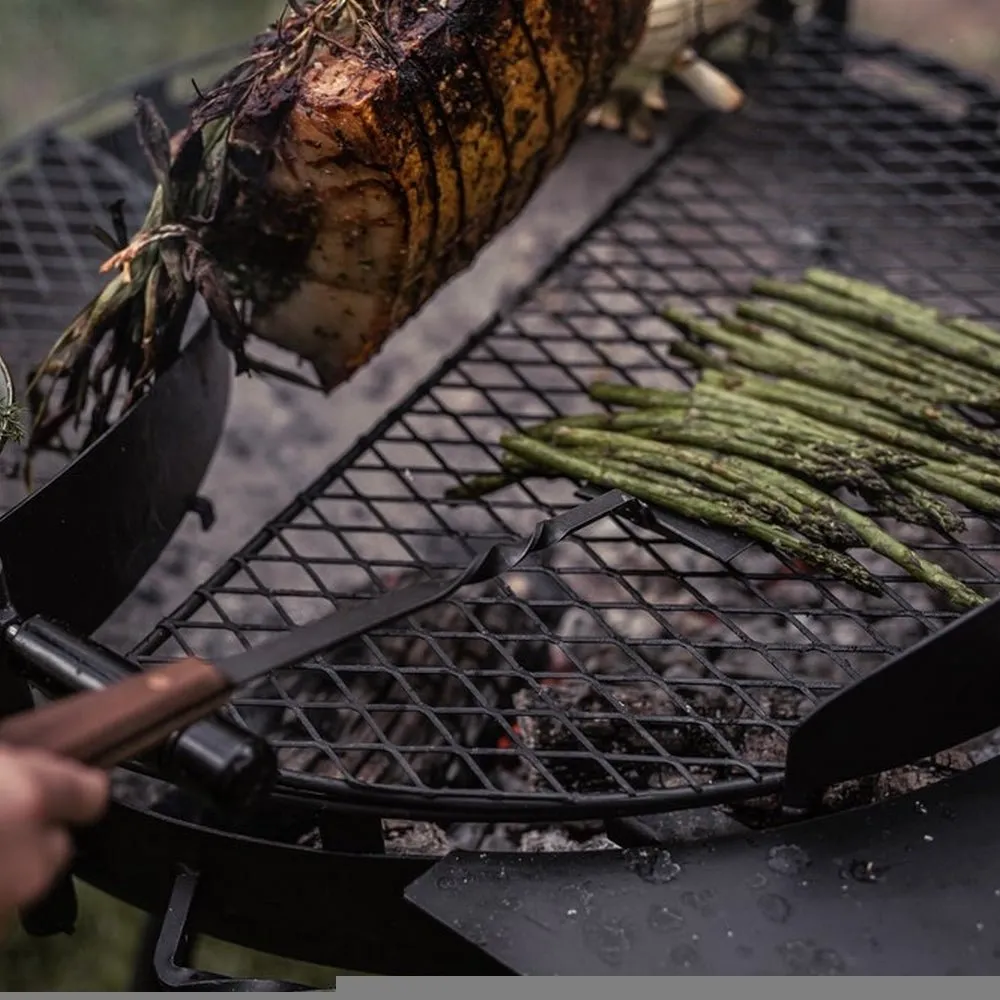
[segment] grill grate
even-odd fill
[[[758,273],[793,274],[816,263],[879,280],[955,312],[1000,320],[1000,256],[994,219],[1000,215],[1000,147],[995,104],[973,82],[881,44],[850,40],[819,25],[750,76],[751,102],[743,113],[711,124],[658,164],[516,308],[475,338],[234,558],[139,648],[148,660],[230,652],[426,570],[458,566],[480,545],[526,531],[540,516],[576,502],[570,485],[533,480],[474,505],[448,506],[442,495],[462,477],[497,471],[494,442],[513,425],[591,409],[583,387],[598,376],[652,385],[681,384],[690,377],[664,350],[671,332],[656,314],[665,300],[711,312],[730,308]],[[282,757],[284,786],[413,816],[631,813],[757,794],[779,782],[787,733],[821,698],[953,617],[930,593],[878,558],[868,562],[889,584],[886,597],[872,599],[752,548],[727,565],[632,526],[606,521],[559,548],[547,561],[262,684],[238,697],[232,710],[246,725],[270,733]],[[970,516],[961,542],[904,528],[908,543],[991,596],[1000,582],[1000,537],[992,524]]]

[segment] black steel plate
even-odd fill
[[[554,855],[455,854],[441,861],[407,889],[408,900],[457,936],[519,975],[811,975],[1000,975],[997,929],[1000,923],[1000,761],[994,761],[921,793],[760,834],[683,845],[670,852],[655,848]]]
[[[13,601],[22,614],[44,613],[86,633],[98,627],[135,588],[166,546],[197,493],[222,431],[229,398],[232,361],[210,329],[198,326],[194,317],[185,355],[140,403],[72,463],[59,453],[42,453],[34,464],[35,490],[28,496],[17,468],[21,450],[9,446],[0,457],[0,550]],[[112,204],[120,201],[129,225],[140,222],[152,188],[139,173],[93,143],[59,128],[60,122],[0,147],[0,352],[12,371],[19,402],[24,402],[28,377],[78,310],[103,286],[99,268],[108,253],[93,232],[94,227],[109,228]],[[79,445],[83,436],[69,434],[72,444]]]

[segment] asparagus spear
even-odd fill
[[[884,478],[890,489],[874,489],[863,486],[859,491],[877,512],[947,533],[956,533],[965,529],[961,518],[929,492],[907,478],[910,470],[902,468],[899,475],[888,475]],[[856,449],[865,445],[864,438],[851,431],[802,418],[803,426],[792,429],[784,414],[796,415],[794,411],[781,406],[772,406],[749,397],[730,401],[751,403],[749,416],[762,420],[778,436],[790,435],[795,439],[826,440],[842,449],[846,446]],[[935,472],[934,483],[938,491],[967,503],[977,501],[976,509],[989,513],[995,509],[995,502],[985,500],[977,486],[987,491],[992,487],[1000,487],[1000,478],[967,469],[958,470],[954,465],[922,463],[913,455],[911,468],[920,465]],[[744,425],[748,414],[744,412],[742,421],[736,410],[728,416]],[[695,390],[695,394],[719,392],[708,385]],[[939,489],[942,483],[948,483],[948,489]],[[964,478],[965,482],[954,482]]]
[[[756,372],[789,378],[845,395],[868,400],[887,407],[908,418],[932,424],[958,440],[974,444],[982,450],[1000,455],[1000,444],[994,435],[983,432],[939,408],[938,403],[956,403],[986,408],[996,404],[997,398],[991,395],[986,397],[960,392],[951,394],[900,379],[879,375],[854,362],[844,360],[842,366],[835,357],[825,361],[822,355],[791,354],[730,333],[717,324],[708,323],[671,308],[664,315],[677,325],[697,336],[729,348],[729,359]]]
[[[852,322],[833,319],[787,303],[756,301],[741,303],[737,308],[737,314],[786,328],[777,320],[796,321],[825,332],[838,341],[858,345],[890,362],[913,367],[927,384],[945,383],[964,388],[978,395],[987,396],[1000,393],[1000,378],[889,334],[879,334],[871,329]]]
[[[721,323],[712,323],[673,308],[667,308],[662,315],[681,329],[703,340],[726,348],[729,359],[759,372],[792,377],[851,395],[876,399],[888,391],[916,403],[946,402],[935,389],[886,376],[874,378],[870,371],[858,363],[817,352],[791,352],[765,343],[758,338],[733,333],[725,329]]]
[[[676,408],[676,412],[694,416],[702,412],[711,414],[715,421],[743,426],[747,422],[748,410],[751,416],[758,416],[770,422],[778,422],[787,433],[798,435],[802,440],[833,439],[837,432],[789,407],[769,407],[752,398],[717,389],[702,381],[691,390],[679,392],[651,389],[614,383],[596,382],[587,389],[593,399],[607,403],[631,406],[646,412]]]
[[[884,306],[870,305],[818,290],[809,286],[768,279],[757,279],[752,286],[755,292],[773,298],[790,301],[825,315],[855,321],[899,336],[932,349],[937,352],[975,366],[981,366],[996,374],[1000,374],[1000,349],[979,340],[955,337],[955,328],[907,314],[893,314]]]
[[[839,463],[845,475],[845,484],[855,477],[862,482],[880,469],[898,471],[920,464],[922,460],[911,454],[857,438],[838,441],[832,434],[820,433],[808,426],[796,426],[794,422],[775,415],[768,423],[769,433],[748,423],[748,414],[733,407],[719,406],[710,400],[683,408],[669,409],[652,409],[636,412],[615,414],[606,418],[604,427],[621,431],[654,431],[671,427],[727,433],[743,440],[785,451],[797,457],[826,464],[833,462]]]
[[[893,292],[885,287],[840,275],[823,269],[810,269],[805,272],[804,281],[823,290],[836,293],[858,302],[869,304],[908,315],[923,321],[940,322],[970,337],[1000,349],[1000,332],[980,322],[964,317],[943,318],[941,311],[924,305],[908,297]]]
[[[798,559],[848,582],[868,593],[882,594],[882,585],[867,569],[850,556],[796,536],[784,528],[767,523],[747,513],[740,504],[722,496],[709,500],[689,494],[684,487],[674,488],[578,456],[525,436],[509,435],[500,440],[503,447],[534,464],[546,466],[573,478],[610,488],[621,489],[640,499],[672,510],[681,515],[737,530],[786,556]]]
[[[795,427],[799,432],[811,434],[814,438],[848,444],[858,444],[858,435],[847,429],[812,418],[801,410],[784,404],[772,403],[729,389],[722,389],[703,380],[694,390],[694,397],[711,401],[713,405],[741,414],[745,419],[749,416],[768,425],[777,424],[783,427]]]
[[[902,543],[892,537],[870,518],[796,478],[751,461],[741,459],[740,464],[752,474],[774,476],[787,491],[815,509],[826,511],[851,526],[868,547],[886,557],[908,572],[915,579],[925,583],[943,593],[958,607],[971,608],[984,603],[986,598],[973,591],[941,567],[919,556]]]
[[[880,416],[848,404],[836,397],[787,380],[765,380],[752,375],[741,378],[738,385],[729,382],[730,390],[750,395],[756,399],[772,401],[836,425],[854,430],[864,436],[885,442],[905,451],[958,466],[957,474],[962,475],[966,469],[985,474],[998,471],[996,463],[979,455],[925,434],[886,422]],[[706,373],[705,385],[714,386],[716,380],[712,373]]]
[[[651,472],[665,472],[709,486],[719,492],[744,501],[766,518],[798,531],[812,540],[839,550],[859,544],[859,540],[854,532],[839,522],[814,512],[795,498],[780,490],[768,490],[766,483],[754,483],[724,467],[711,453],[660,446],[655,449],[633,447],[633,438],[619,433],[572,428],[566,428],[555,435],[555,443],[579,449],[588,456],[604,455],[607,460],[625,462],[643,467],[648,478]]]
[[[963,503],[971,510],[994,515],[1000,514],[1000,498],[959,477],[947,467],[937,466],[925,466],[920,468],[908,470],[901,475],[912,482],[940,494],[951,497]]]
[[[913,524],[926,526],[945,534],[959,534],[965,530],[965,523],[961,517],[931,492],[900,476],[888,476],[887,480],[899,494],[898,517]],[[874,497],[873,503],[882,513],[893,514],[885,497]]]
[[[686,404],[607,415],[597,415],[585,421],[573,418],[572,426],[630,431],[666,432],[669,428],[698,430],[704,427],[711,432],[723,432],[749,442],[786,451],[797,458],[827,466],[834,462],[843,474],[843,485],[854,482],[875,484],[878,469],[899,470],[918,464],[920,460],[911,455],[873,443],[856,440],[849,442],[851,447],[837,446],[830,435],[818,433],[805,426],[796,426],[793,418],[776,425],[782,433],[771,439],[747,424],[746,415],[733,408],[714,409],[710,400],[703,408],[689,392]],[[547,437],[560,428],[559,421],[544,424]],[[536,429],[530,436],[540,437]]]
[[[984,324],[969,318],[956,317],[945,320],[945,325],[949,328],[964,334],[993,347],[1000,348],[1000,332]]]
[[[568,454],[594,463],[608,470],[616,470],[639,477],[668,489],[683,490],[687,496],[710,500],[728,497],[739,510],[748,515],[799,531],[799,525],[792,511],[759,492],[737,490],[732,480],[719,476],[711,476],[694,467],[684,468],[682,463],[665,461],[643,462],[631,460],[625,452],[573,448]],[[828,544],[826,537],[816,537],[819,544]]]
[[[961,481],[954,466],[938,464],[929,476],[914,475],[909,482],[904,468],[902,475],[886,477],[884,486],[862,485],[859,490],[877,512],[948,533],[956,533],[964,529],[964,523],[957,515],[920,485],[932,486],[935,491],[962,501],[973,508],[990,514],[997,504],[975,486],[993,486],[990,476],[962,469],[968,477],[980,481],[969,484]],[[834,443],[851,444],[856,450],[865,443],[857,434],[803,418],[803,426],[792,429],[791,424],[796,411],[750,398],[741,399],[711,386],[699,385],[690,396],[707,396],[707,402],[720,401],[733,407],[732,414],[714,413],[710,420],[726,422],[727,418],[740,425],[746,425],[748,416],[756,416],[779,436],[790,435],[799,440],[815,440],[824,436]],[[686,394],[666,394],[659,391],[603,383],[592,388],[594,397],[609,401],[648,404],[677,400]],[[654,415],[665,411],[649,409],[638,413],[633,420],[626,414],[615,423],[617,429],[662,426],[663,422]],[[929,438],[931,453],[948,458],[962,454]],[[760,387],[765,398],[786,398],[775,387],[775,383],[761,382]],[[905,433],[894,433],[891,428],[886,435],[896,445]],[[585,434],[582,440],[601,441],[600,437],[587,438]],[[688,409],[689,414],[698,413],[693,407]],[[823,409],[824,415],[830,416],[830,409]],[[859,423],[866,428],[863,417]]]
[[[928,462],[922,467],[927,471],[947,477],[957,478],[995,496],[1000,498],[1000,470],[995,467],[989,471],[954,463],[934,462]]]
[[[687,405],[691,398],[691,390],[666,390],[600,381],[596,381],[588,386],[588,395],[596,401],[645,409],[653,409]]]
[[[784,491],[795,497],[812,510],[823,513],[846,524],[872,549],[894,562],[916,579],[942,592],[958,607],[969,608],[977,606],[986,600],[939,566],[922,558],[886,532],[870,518],[793,476],[745,458],[723,458],[722,462],[742,471],[747,478],[760,482],[777,482]],[[697,501],[681,509],[674,505],[683,500],[683,496],[668,498],[636,492],[627,475],[606,470],[602,473],[597,464],[529,439],[513,440],[509,438],[503,441],[504,446],[521,457],[545,465],[576,478],[581,478],[607,486],[620,488],[650,502],[659,503],[687,516],[711,518],[699,512]],[[636,450],[656,450],[656,442],[633,441]],[[744,531],[736,516],[727,521],[716,520]],[[728,507],[723,515],[714,510],[715,518],[730,516]],[[761,534],[747,533],[751,537],[767,541]]]
[[[925,320],[937,321],[938,311],[925,306],[906,296],[895,293],[882,286],[819,268],[813,268],[805,271],[803,278],[805,282],[827,292],[831,292],[864,304],[874,305],[881,309],[891,310],[905,314],[912,314]]]
[[[813,450],[791,448],[784,450],[764,434],[748,430],[734,434],[732,429],[698,425],[678,425],[671,423],[662,423],[655,426],[635,431],[635,436],[711,450],[757,459],[795,474],[799,474],[831,488],[845,487],[871,490],[877,492],[892,492],[878,471],[869,464],[847,455],[825,455]]]
[[[760,303],[749,302],[738,305],[737,312],[743,319],[727,317],[721,320],[723,329],[752,338],[756,335],[766,345],[778,348],[804,342],[833,356],[855,363],[864,363],[881,372],[937,391],[941,382],[912,366],[888,357],[867,345],[863,345],[828,332],[816,322],[787,314],[778,307]]]
[[[736,349],[731,356],[741,365],[758,373],[769,374],[872,402],[927,428],[943,438],[953,440],[993,457],[1000,457],[1000,437],[975,427],[935,405],[915,397],[909,385],[888,379],[882,384],[867,381],[861,377],[805,362],[799,357],[792,360],[771,349]],[[690,320],[675,313],[671,318],[679,324]]]
[[[673,355],[687,361],[698,369],[709,370],[725,367],[725,362],[710,352],[688,341],[680,340],[669,344],[669,351]]]
[[[804,341],[852,362],[865,364],[894,378],[916,383],[915,390],[931,399],[986,408],[1000,406],[1000,387],[988,387],[979,382],[973,383],[969,380],[957,381],[939,366],[932,370],[925,369],[916,359],[889,355],[878,345],[874,346],[870,334],[866,343],[827,326],[820,317],[811,317],[802,310],[793,311],[777,305],[748,302],[738,306],[738,314],[754,322],[750,324],[736,319],[722,319],[722,326],[728,330],[752,336],[754,331],[759,333],[765,343],[779,347],[786,341],[770,331],[770,327],[776,327],[788,334],[787,339]]]

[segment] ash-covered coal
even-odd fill
[[[279,759],[283,768],[361,781],[366,784],[453,787],[468,783],[470,766],[453,748],[494,748],[503,733],[502,714],[529,671],[544,656],[545,643],[539,634],[544,613],[527,608],[528,584],[520,574],[512,574],[502,586],[484,585],[466,590],[462,602],[450,601],[411,617],[403,626],[372,635],[266,683],[282,689],[282,700],[262,690],[259,697],[278,703],[255,718],[256,726],[281,745]],[[292,746],[303,728],[315,735],[307,746]],[[406,576],[395,582],[399,587],[413,581]]]
[[[503,823],[495,824],[466,823],[462,824],[440,824],[421,821],[399,820],[384,820],[383,825],[386,851],[391,854],[442,856],[454,850],[539,853],[608,850],[619,846],[607,836],[601,823],[532,825]]]

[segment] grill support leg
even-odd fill
[[[287,982],[256,979],[240,979],[194,969],[188,966],[196,939],[188,924],[199,881],[198,873],[183,866],[178,872],[167,908],[162,920],[151,919],[139,951],[133,979],[133,990],[221,992],[268,992],[307,991],[310,987]]]
[[[159,939],[162,920],[154,916],[150,916],[146,920],[142,936],[134,961],[132,979],[129,989],[133,992],[149,992],[162,991],[162,986],[156,974],[154,961],[156,946]]]

